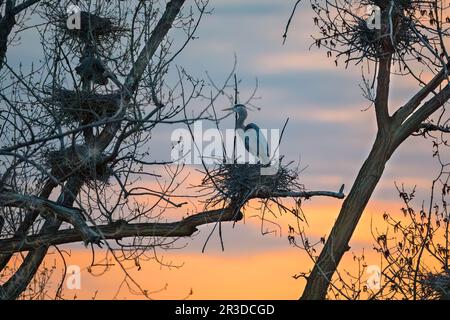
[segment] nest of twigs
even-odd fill
[[[410,19],[404,16],[403,11],[399,11],[400,4],[396,4],[397,8],[394,15],[393,30],[381,30],[374,28],[373,29],[369,28],[365,20],[359,20],[355,26],[352,42],[355,48],[357,48],[363,53],[365,57],[375,59],[379,58],[381,54],[390,53],[396,53],[401,55],[408,51],[412,46],[420,41],[411,28],[411,23]]]
[[[50,100],[55,105],[62,121],[68,123],[79,122],[84,123],[88,123],[114,115],[118,111],[119,107],[120,95],[115,93],[111,94],[100,94],[89,92],[89,93],[73,91],[65,89],[55,89]]]
[[[261,172],[264,166],[260,164],[220,164],[216,169],[208,171],[203,181],[202,186],[211,190],[211,196],[206,202],[206,206],[215,206],[221,204],[238,208],[242,207],[248,200],[255,198],[263,198],[268,199],[273,198],[277,198],[277,194],[291,192],[304,191],[304,186],[298,182],[298,171],[293,169],[288,168],[288,165],[284,166],[280,164],[274,175],[262,175]]]
[[[129,32],[129,28],[112,12],[87,12],[87,9],[81,8],[80,17],[80,28],[68,28],[67,23],[70,15],[66,12],[67,8],[63,3],[59,6],[54,7],[48,6],[45,9],[45,16],[55,26],[61,42],[71,48],[82,52],[87,43],[95,43],[100,54],[105,57],[109,56],[109,52],[115,48],[125,34]]]
[[[69,29],[67,26],[67,20],[69,19],[69,15],[65,12],[57,12],[54,18],[55,25],[62,31],[69,35],[78,39],[83,42],[86,42],[90,40],[100,40],[113,37],[121,36],[127,29],[121,26],[114,17],[102,17],[96,14],[84,11],[80,11],[80,29]]]
[[[112,169],[107,164],[104,160],[105,159],[105,155],[99,152],[94,148],[78,145],[61,150],[54,150],[46,153],[47,166],[50,167],[52,174],[62,180],[71,175],[75,174],[79,177],[86,183],[94,182],[107,183],[112,173]]]
[[[399,0],[394,2],[393,3],[393,7],[384,10],[391,10],[391,17],[390,21],[387,25],[392,26],[392,30],[388,29],[387,30],[371,29],[367,26],[367,21],[361,20],[357,23],[354,38],[355,47],[359,47],[368,58],[377,58],[384,53],[396,53],[401,56],[405,53],[410,50],[412,46],[420,41],[420,40],[411,28],[411,17],[408,17],[408,11],[415,10],[413,2],[410,0]]]
[[[438,274],[430,274],[423,282],[423,284],[437,294],[440,299],[446,300],[450,300],[450,270],[446,270],[445,272]]]

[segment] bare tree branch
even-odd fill
[[[443,106],[450,98],[450,85],[446,85],[441,91],[425,103],[404,122],[396,131],[394,135],[393,144],[392,148],[395,148],[406,139],[406,138],[419,129],[422,123],[437,110]]]
[[[396,111],[393,116],[396,125],[402,124],[414,111],[426,97],[436,89],[437,89],[440,84],[447,78],[447,71],[444,67],[439,73],[435,75],[431,81],[429,82],[418,92],[403,106]],[[447,66],[447,68],[450,68],[450,62]]]
[[[105,240],[113,239],[117,240],[129,237],[134,237],[138,236],[145,237],[187,237],[192,235],[197,231],[199,226],[212,223],[241,220],[243,216],[241,212],[230,208],[226,208],[198,213],[176,222],[166,223],[140,223],[130,224],[125,221],[118,221],[113,224],[91,227],[91,231],[100,233]],[[68,229],[55,232],[30,236],[20,239],[15,238],[0,240],[0,253],[7,253],[25,251],[56,245],[78,242],[82,240],[82,236],[78,230],[72,229]]]
[[[450,133],[450,127],[448,126],[443,126],[430,123],[422,123],[420,126],[419,130],[423,130],[423,132],[439,131],[443,133]]]
[[[375,102],[375,109],[377,121],[377,125],[380,131],[385,132],[389,130],[390,123],[390,119],[389,115],[388,106],[390,87],[391,68],[392,56],[391,54],[385,54],[380,59],[379,66],[379,70],[377,80],[377,92]]]
[[[61,221],[67,222],[71,224],[80,232],[85,243],[99,243],[100,235],[88,227],[83,217],[82,210],[76,208],[68,207],[62,205],[46,199],[34,196],[22,195],[11,192],[0,192],[0,207],[14,207],[25,208],[31,211],[39,212],[43,216],[56,218]]]
[[[312,197],[321,196],[330,197],[334,198],[341,199],[345,198],[345,194],[343,192],[344,184],[338,192],[326,191],[312,191],[290,192],[264,192],[260,191],[254,195],[249,198],[259,198],[263,199],[268,198],[280,198],[287,197],[300,198],[304,198],[308,199]]]
[[[48,246],[44,245],[36,249],[29,251],[23,262],[13,276],[4,283],[0,288],[0,300],[4,299],[8,300],[15,299],[23,292],[33,278],[46,255],[48,250]],[[58,203],[66,206],[70,206],[72,205],[82,186],[82,181],[77,177],[73,177],[68,180],[63,191],[58,199]],[[46,219],[46,220],[41,230],[41,234],[56,232],[63,222],[55,219]]]
[[[140,53],[125,81],[125,87],[129,89],[131,93],[134,92],[142,78],[143,74],[155,52],[160,45],[161,41],[166,35],[172,26],[175,19],[178,15],[185,1],[186,0],[173,0],[167,3],[166,9],[153,31],[151,36]]]

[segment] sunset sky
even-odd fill
[[[361,92],[361,66],[336,67],[333,59],[326,58],[326,51],[310,47],[313,42],[311,35],[316,33],[308,0],[299,6],[290,29],[287,41],[283,46],[282,34],[295,1],[253,0],[211,0],[212,14],[205,16],[197,32],[197,36],[174,62],[196,76],[206,78],[205,71],[218,83],[230,72],[237,55],[237,75],[242,81],[240,92],[243,99],[252,91],[258,78],[258,99],[254,103],[262,110],[249,112],[249,120],[264,128],[281,128],[286,120],[290,119],[279,151],[289,161],[300,161],[300,167],[305,168],[300,178],[308,190],[324,190],[337,191],[343,183],[347,193],[369,151],[375,136],[375,117],[373,109],[364,110],[368,105]],[[208,245],[205,253],[200,252],[212,227],[204,226],[194,238],[180,239],[176,244],[180,249],[159,253],[164,259],[182,267],[168,269],[153,261],[142,263],[142,270],[132,272],[138,282],[148,291],[156,291],[167,285],[167,289],[152,296],[156,299],[185,298],[192,288],[191,299],[298,299],[305,283],[303,279],[295,280],[292,276],[313,267],[303,251],[289,246],[287,225],[296,222],[292,217],[285,216],[272,220],[282,227],[267,225],[269,229],[278,232],[261,235],[261,220],[249,217],[258,213],[250,208],[246,213],[246,219],[233,226],[229,224],[224,226],[224,253],[216,232]],[[419,138],[411,138],[393,155],[350,244],[352,249],[345,257],[341,268],[352,268],[351,251],[360,254],[365,249],[367,263],[379,265],[379,257],[373,253],[373,239],[371,233],[371,222],[380,229],[384,228],[381,217],[384,212],[398,213],[401,205],[393,182],[410,187],[418,186],[417,204],[425,199],[437,167],[432,158],[432,142]],[[90,250],[79,245],[64,246],[72,255],[66,259],[68,264],[79,264],[83,270],[82,290],[65,290],[65,297],[89,298],[98,290],[97,298],[114,298],[123,277],[122,271],[115,267],[103,276],[95,277],[86,272],[92,258]],[[315,239],[328,234],[339,212],[341,200],[314,198],[305,202],[303,206],[309,225],[306,232]],[[151,143],[153,160],[165,160],[169,158],[170,133],[175,127],[166,126],[157,130]],[[419,86],[410,79],[394,77],[392,89],[391,103],[395,108],[405,102]],[[26,49],[39,48],[38,40],[24,33],[23,44],[9,51],[9,59],[14,63],[31,61],[33,52]],[[137,298],[123,288],[117,297],[130,299]],[[59,257],[55,254],[47,258],[47,265]],[[226,121],[223,126],[231,126],[232,122]],[[199,167],[192,166],[187,169],[193,171]]]

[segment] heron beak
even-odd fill
[[[221,111],[233,111],[234,108],[232,107],[228,108],[226,108]]]

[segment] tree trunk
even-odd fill
[[[328,287],[334,273],[344,253],[350,249],[348,244],[363,212],[372,194],[384,171],[386,162],[388,161],[392,153],[391,148],[391,135],[387,132],[380,131],[377,136],[371,151],[368,157],[361,168],[350,192],[343,203],[340,213],[328,239],[307,281],[301,300],[312,300],[325,299]]]
[[[5,58],[8,45],[8,37],[12,30],[16,22],[13,14],[7,13],[9,14],[5,14],[5,16],[0,18],[0,70],[3,66],[4,60]]]

